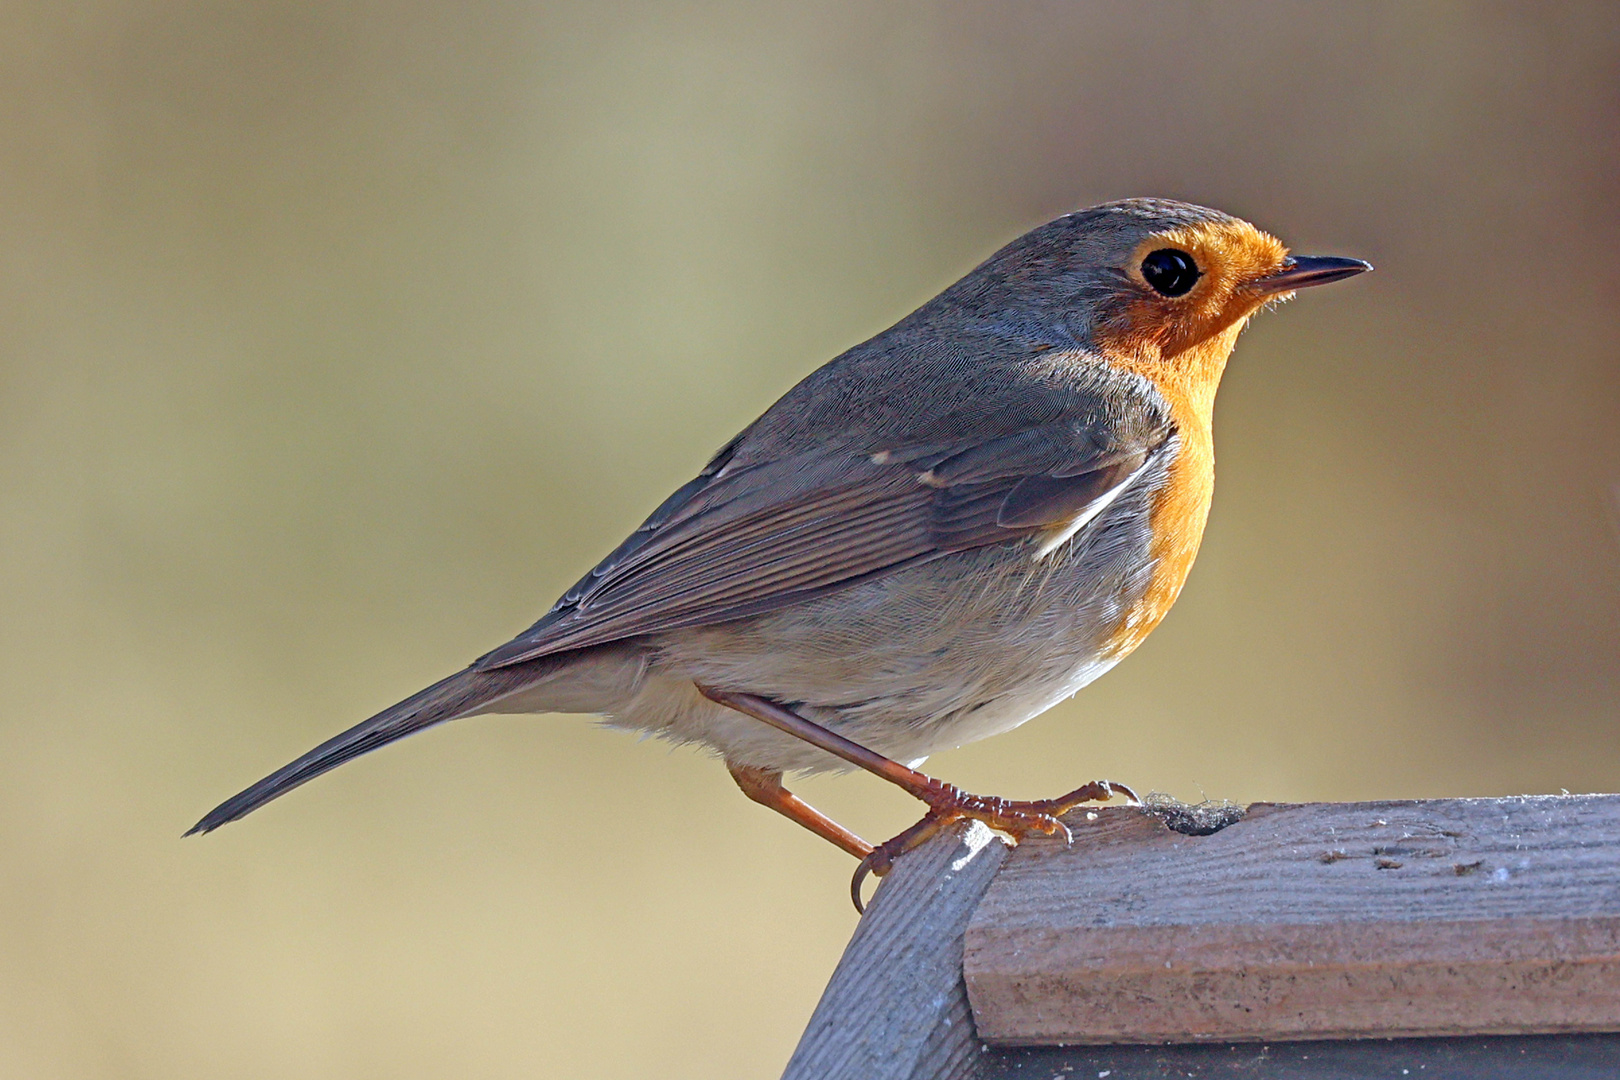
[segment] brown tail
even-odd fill
[[[470,715],[494,701],[536,682],[559,666],[555,658],[486,673],[468,669],[440,681],[320,745],[217,806],[184,835],[206,833],[243,816],[292,789],[356,757],[431,726]]]

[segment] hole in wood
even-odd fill
[[[1205,836],[1212,835],[1242,819],[1245,813],[1245,808],[1225,800],[1213,801],[1207,800],[1197,804],[1186,804],[1162,793],[1150,792],[1143,800],[1144,811],[1157,817],[1171,830],[1189,836]]]

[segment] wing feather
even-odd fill
[[[1093,505],[1138,474],[1146,458],[1166,446],[1172,429],[1161,423],[1130,437],[1097,438],[1094,424],[1049,424],[969,445],[909,448],[878,456],[824,449],[733,469],[730,446],[698,478],[675,494],[636,533],[573,588],[530,630],[480,659],[474,667],[489,671],[554,653],[678,627],[718,623],[778,608],[883,573],[973,547],[1012,541],[1077,520]]]

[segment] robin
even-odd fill
[[[324,743],[213,809],[190,832],[209,832],[350,759],[435,724],[484,713],[583,713],[718,753],[745,794],[861,859],[852,888],[858,908],[860,881],[949,822],[974,817],[1013,837],[1061,831],[1060,815],[1076,805],[1130,790],[1098,780],[1058,799],[1018,802],[972,795],[915,770],[930,753],[1011,730],[1087,685],[1136,648],[1163,618],[1181,590],[1200,543],[1213,491],[1212,407],[1221,372],[1246,321],[1268,303],[1372,268],[1358,259],[1291,256],[1281,242],[1244,221],[1214,210],[1171,200],[1127,199],[1068,214],[1029,231],[897,324],[814,371],[732,440],[528,630],[459,671]],[[929,807],[917,825],[876,848],[790,793],[783,775],[862,767],[906,789]]]

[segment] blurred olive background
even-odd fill
[[[807,371],[906,313],[1023,229],[1073,207],[1140,193],[1189,198],[1248,217],[1304,252],[1367,257],[1379,271],[1266,314],[1241,341],[1219,408],[1220,487],[1203,555],[1175,615],[1117,672],[1018,732],[933,759],[934,772],[983,791],[1036,797],[1101,774],[1190,799],[1351,799],[1620,789],[1620,10],[1612,5],[760,4],[92,2],[0,6],[0,1076],[42,1078],[756,1077],[779,1071],[852,927],[845,856],[740,797],[716,762],[565,718],[499,718],[446,727],[355,763],[217,835],[182,841],[179,833],[223,796],[519,631],[717,447]],[[873,839],[909,824],[918,808],[864,776],[809,781],[805,794]]]

